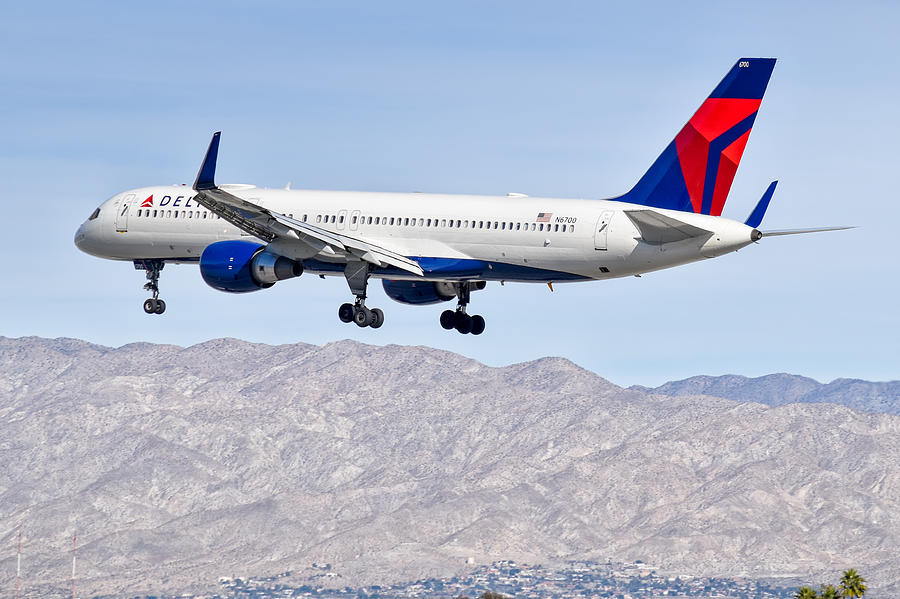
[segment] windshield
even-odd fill
[[[88,219],[89,220],[93,220],[95,219],[99,216],[100,212],[100,208],[98,206],[93,212]]]

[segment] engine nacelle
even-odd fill
[[[401,303],[416,305],[425,305],[434,304],[451,300],[457,297],[457,287],[459,283],[446,282],[412,281],[389,280],[385,279],[382,284],[386,294],[392,299]],[[479,290],[484,288],[486,284],[484,281],[469,283],[471,290]]]
[[[266,246],[251,241],[233,240],[217,242],[206,247],[201,256],[200,263],[201,276],[207,284],[217,290],[233,293],[244,293],[270,287],[277,281],[299,276],[303,271],[302,263],[264,251]]]

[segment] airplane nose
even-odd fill
[[[75,246],[82,252],[95,256],[100,255],[102,245],[99,233],[98,221],[95,220],[91,221],[86,221],[80,225],[75,234],[74,239]]]
[[[85,225],[83,222],[78,228],[75,234],[74,239],[74,244],[81,250],[86,236],[85,231]]]

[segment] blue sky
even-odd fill
[[[0,26],[0,167],[5,275],[0,281],[0,336],[70,336],[115,346],[139,340],[187,345],[223,335],[270,343],[325,343],[340,339],[442,347],[497,366],[552,354],[563,356],[620,384],[652,384],[697,374],[794,372],[826,381],[839,377],[900,379],[900,340],[897,190],[900,9],[896,3],[602,3],[598,2],[170,3],[34,3],[7,5]],[[393,303],[373,284],[370,303],[387,311],[387,325],[376,331],[339,323],[336,306],[351,297],[343,280],[303,277],[255,294],[232,296],[205,287],[195,266],[167,266],[160,284],[169,309],[162,319],[141,312],[143,276],[128,264],[105,261],[79,253],[72,244],[73,232],[100,201],[131,187],[192,181],[212,131],[223,129],[218,180],[300,188],[538,195],[593,198],[617,196],[634,183],[738,57],[772,55],[779,59],[724,213],[743,221],[770,180],[781,180],[763,229],[852,224],[854,231],[768,240],[726,257],[636,278],[556,287],[496,283],[474,296],[472,311],[485,315],[489,327],[482,337],[461,336],[438,327],[439,306],[416,308]]]

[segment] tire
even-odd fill
[[[369,326],[373,321],[373,317],[372,313],[368,308],[361,306],[354,311],[353,320],[360,328]]]
[[[455,326],[455,312],[449,309],[442,312],[440,316],[440,323],[442,327],[446,330],[452,330]]]
[[[482,316],[478,315],[474,315],[472,318],[472,327],[471,334],[475,335],[479,335],[483,333],[486,325],[485,320]]]
[[[458,332],[462,334],[469,334],[472,330],[473,323],[471,317],[466,314],[462,312],[457,312],[455,315],[455,327]]]
[[[155,314],[157,307],[157,300],[149,298],[143,303],[143,308],[146,314]]]
[[[371,311],[373,318],[373,322],[370,324],[371,328],[376,329],[380,328],[384,323],[384,314],[382,310],[378,308],[371,309]]]
[[[340,320],[345,323],[351,323],[354,319],[354,306],[349,303],[344,303],[339,307],[338,314]]]
[[[162,314],[165,312],[166,308],[166,304],[164,300],[158,299],[156,302],[155,314]]]

